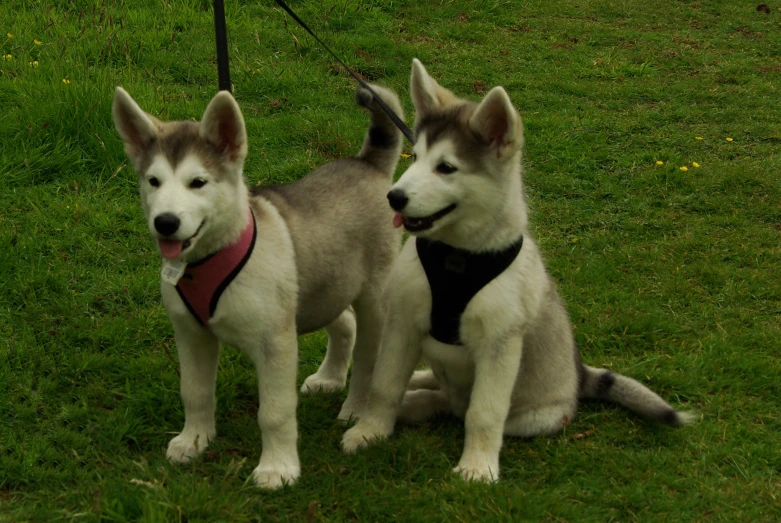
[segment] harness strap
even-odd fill
[[[430,335],[439,342],[454,345],[463,345],[460,336],[460,324],[462,315],[471,299],[486,285],[506,270],[520,252],[523,242],[523,235],[518,240],[504,250],[484,253],[477,253],[452,247],[446,244],[421,238],[416,238],[416,249],[430,286],[432,301]]]
[[[202,326],[207,326],[216,309],[219,299],[228,286],[242,270],[253,251],[257,234],[257,228],[254,215],[250,210],[249,223],[241,235],[238,241],[197,262],[189,264],[176,286],[177,291],[184,304]]]

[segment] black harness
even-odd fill
[[[459,333],[461,317],[468,303],[483,287],[502,273],[515,260],[521,249],[523,242],[523,235],[518,240],[504,250],[484,253],[477,253],[455,248],[443,243],[420,238],[416,239],[417,252],[430,286],[432,298],[432,307],[430,320],[431,326],[430,335],[436,340],[445,344],[462,345]]]

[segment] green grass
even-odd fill
[[[450,418],[401,429],[387,442],[349,458],[338,450],[343,427],[335,420],[342,396],[302,397],[298,411],[302,476],[297,486],[265,493],[246,481],[260,455],[255,375],[248,361],[234,350],[224,350],[218,380],[218,439],[202,459],[187,468],[169,464],[163,456],[167,442],[182,426],[175,347],[158,291],[159,259],[144,227],[135,181],[109,117],[113,86],[121,83],[146,109],[163,118],[198,118],[217,87],[212,15],[207,1],[78,0],[43,2],[5,0],[0,11],[0,521],[101,520],[198,521],[299,520],[498,521],[781,521],[781,158],[781,58],[781,11],[773,4],[768,14],[756,10],[756,3],[717,1],[671,2],[578,0],[571,2],[370,1],[342,0],[293,2],[293,7],[363,74],[398,91],[412,120],[407,81],[412,57],[419,57],[433,76],[460,95],[476,99],[494,85],[504,85],[524,118],[526,131],[525,180],[535,233],[568,305],[585,361],[637,377],[675,404],[701,414],[696,425],[675,431],[641,420],[613,406],[589,402],[566,432],[552,437],[505,441],[498,485],[468,485],[451,474],[463,442],[463,424]],[[254,184],[294,180],[327,160],[357,152],[367,119],[352,101],[354,85],[324,51],[269,2],[229,1],[227,7],[234,92],[245,113],[251,144],[245,175]],[[325,349],[323,333],[302,337],[300,380],[315,370]]]

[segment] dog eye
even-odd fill
[[[150,177],[148,180],[148,181],[151,186],[156,188],[160,186],[160,184],[159,180],[155,177]]]
[[[206,180],[198,178],[196,178],[190,182],[189,187],[193,189],[198,189],[203,187],[207,182]]]
[[[445,162],[440,162],[436,167],[435,169],[437,173],[444,174],[451,174],[457,170],[457,168]]]

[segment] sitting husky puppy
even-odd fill
[[[677,412],[649,389],[632,379],[582,364],[565,308],[544,267],[539,249],[529,233],[520,173],[523,136],[521,120],[504,89],[496,87],[478,104],[461,100],[433,80],[418,60],[412,61],[411,92],[416,112],[416,159],[388,194],[396,227],[402,226],[415,237],[406,243],[394,267],[389,294],[389,314],[367,404],[358,421],[343,437],[343,450],[348,453],[392,433],[396,419],[419,422],[438,412],[450,412],[465,419],[465,448],[455,471],[468,480],[495,481],[499,476],[499,454],[504,435],[527,437],[557,432],[573,420],[580,398],[599,398],[617,402],[645,416],[673,426],[689,421],[689,414]],[[412,372],[422,356],[432,371]]]
[[[355,99],[371,112],[371,123],[358,156],[324,165],[301,180],[288,185],[247,190],[242,171],[248,147],[244,120],[235,99],[225,90],[213,98],[200,121],[163,122],[144,112],[123,88],[116,87],[112,116],[139,179],[142,206],[149,229],[164,259],[161,288],[164,304],[173,324],[181,368],[181,392],[185,413],[184,429],[168,445],[167,458],[184,464],[203,452],[215,435],[215,382],[220,344],[227,343],[246,353],[257,367],[260,403],[258,417],[263,444],[260,461],[252,476],[259,486],[272,489],[295,481],[300,474],[296,416],[297,335],[325,327],[330,338],[326,357],[318,372],[307,379],[302,391],[343,389],[354,343],[356,347],[350,391],[338,417],[348,419],[365,401],[382,332],[388,276],[400,246],[400,233],[394,229],[386,198],[402,145],[401,134],[365,89],[359,89]],[[396,95],[376,85],[373,90],[400,116],[403,111]]]

